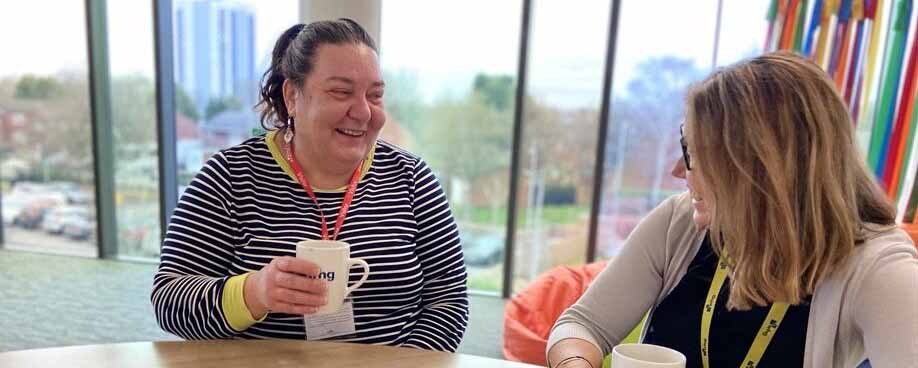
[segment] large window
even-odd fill
[[[678,132],[687,87],[714,69],[761,52],[767,28],[765,17],[769,1],[736,2],[717,0],[681,1],[593,0],[571,1],[534,0],[441,2],[396,0],[363,9],[379,16],[380,63],[387,85],[386,100],[388,120],[381,137],[419,155],[429,163],[443,185],[459,225],[472,289],[510,295],[552,267],[613,257],[638,222],[662,200],[685,189],[685,183],[668,175],[672,164],[679,158]],[[0,59],[0,201],[4,247],[90,256],[99,254],[97,244],[97,226],[92,129],[88,80],[86,2],[37,0],[17,4],[14,11],[0,11],[0,33],[29,35],[5,38],[4,50],[15,57]],[[270,64],[271,52],[278,35],[299,20],[301,0],[172,0],[175,137],[175,169],[179,194],[211,155],[262,132],[255,106],[261,77]],[[118,256],[157,258],[161,239],[159,159],[152,6],[144,0],[109,1],[103,50],[108,54],[111,85],[98,88],[100,107],[111,106],[115,188],[99,203],[108,206],[108,195],[114,196]],[[604,92],[612,1],[619,6],[612,85]],[[588,252],[592,204],[599,203],[596,243]],[[518,148],[518,177],[510,178],[514,148]],[[601,115],[604,95],[610,96],[608,122]],[[601,173],[595,173],[598,150],[604,163]],[[519,69],[521,50],[527,50],[523,69]],[[522,106],[516,106],[518,86],[522,92]],[[603,183],[598,194],[593,191],[597,178]],[[524,14],[528,14],[528,29],[521,28]],[[521,134],[514,138],[516,116]],[[507,240],[508,227],[516,230]],[[605,137],[598,136],[605,123]]]
[[[753,0],[751,1],[723,1],[721,24],[718,40],[718,45],[716,61],[717,66],[729,65],[742,59],[758,55],[763,52],[768,25],[766,18],[767,11],[771,0]]]
[[[147,0],[107,1],[108,41],[111,81],[111,100],[115,181],[115,196],[118,254],[125,257],[153,258],[159,255],[160,232],[158,152],[154,70],[153,19],[152,8]]]
[[[520,155],[520,170],[515,248],[514,289],[518,289],[555,265],[580,264],[585,262],[597,138],[611,3],[607,0],[564,2],[540,0],[533,2],[530,31],[528,64],[529,68],[523,115],[523,133]]]
[[[298,0],[255,1],[251,0],[175,0],[173,16],[175,96],[176,106],[176,146],[178,185],[182,188],[189,183],[207,159],[221,149],[237,144],[261,131],[258,114],[253,108],[258,96],[260,78],[270,65],[271,50],[277,37],[286,29],[298,22]]]
[[[473,290],[501,291],[506,265],[502,264],[508,199],[513,196],[517,203],[511,288],[504,293],[517,291],[553,266],[586,263],[591,203],[598,194],[600,207],[595,254],[601,259],[613,256],[638,222],[667,196],[684,191],[685,183],[669,176],[671,165],[679,156],[678,127],[683,115],[683,96],[688,85],[706,76],[714,67],[756,54],[764,36],[767,1],[759,0],[747,7],[716,0],[688,3],[672,1],[652,3],[621,1],[614,66],[601,193],[593,193],[593,188],[611,8],[611,0],[560,2],[535,0],[531,1],[526,81],[519,82],[515,66],[518,56],[520,3],[465,3],[461,5],[431,4],[421,1],[385,2],[382,10],[381,58],[387,83],[387,110],[390,116],[382,137],[418,153],[429,162],[443,182],[460,226]],[[524,83],[517,193],[508,192],[515,88],[517,83]],[[428,14],[424,18],[405,14]],[[473,27],[467,26],[469,19],[475,19]]]
[[[4,57],[0,58],[0,193],[2,211],[4,247],[82,256],[97,256],[93,161],[87,63],[87,48],[84,4],[80,1],[55,1],[41,0],[16,3],[14,12],[7,8],[0,12],[0,34],[4,34],[3,49]]]
[[[419,155],[431,165],[445,189],[459,226],[469,273],[469,285],[473,290],[501,292],[506,227],[515,90],[522,5],[520,1],[487,1],[437,2],[414,0],[410,1],[388,1],[383,3],[380,53],[383,72],[387,84],[386,99],[388,119],[381,137]]]
[[[716,54],[718,0],[648,2],[633,0],[622,0],[611,101],[611,118],[608,129],[596,255],[601,258],[611,257],[617,253],[626,238],[642,218],[667,197],[685,190],[685,181],[671,177],[670,170],[681,155],[679,143],[679,125],[684,115],[684,96],[688,86],[708,75],[716,64],[724,65],[761,52],[756,46],[762,43],[766,25],[765,14],[768,1],[759,0],[751,4],[724,4],[718,47]]]

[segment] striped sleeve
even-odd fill
[[[229,198],[232,192],[226,158],[219,152],[207,162],[182,195],[172,215],[161,250],[160,264],[154,278],[151,300],[160,327],[166,331],[186,339],[212,339],[229,338],[236,334],[227,321],[221,302],[223,290],[230,275],[229,268],[233,260],[234,229]]]
[[[404,345],[426,349],[455,352],[466,330],[468,320],[467,277],[458,230],[440,183],[426,164],[419,160],[415,168],[413,210],[418,226],[418,232],[416,240],[417,254],[420,260],[424,282],[421,293],[422,301],[422,309],[417,321]]]

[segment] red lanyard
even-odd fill
[[[329,240],[327,224],[325,217],[310,183],[304,175],[301,167],[295,159],[295,153],[292,140],[288,145],[286,159],[289,165],[292,169],[299,182],[315,204],[321,219],[321,224],[322,240]],[[336,220],[335,227],[331,240],[336,240],[356,191],[363,165],[362,162],[353,173]]]

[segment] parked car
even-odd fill
[[[68,238],[80,241],[90,240],[94,235],[95,226],[94,221],[88,216],[72,216],[67,218],[63,221],[62,234]]]
[[[502,262],[504,257],[504,238],[503,233],[490,231],[474,230],[461,231],[460,237],[463,244],[463,251],[466,264],[473,267],[488,267]]]
[[[53,234],[62,234],[65,224],[76,221],[72,217],[77,217],[90,218],[90,213],[89,208],[81,206],[65,205],[52,208],[46,215],[42,224],[43,231]]]
[[[93,202],[93,194],[87,192],[82,190],[68,190],[64,192],[67,199],[68,203],[73,204],[89,204]]]
[[[19,226],[28,229],[36,229],[41,225],[46,214],[52,206],[50,204],[41,202],[33,202],[27,206],[14,217],[13,221],[13,225]]]
[[[2,219],[4,224],[13,224],[14,220],[23,210],[28,205],[27,201],[21,198],[9,197],[7,198],[2,198]]]
[[[66,182],[16,182],[8,193],[3,193],[2,204],[3,223],[10,223],[28,228],[36,228],[42,226],[43,218],[53,207],[71,204],[91,204],[93,195],[81,189],[76,183]]]

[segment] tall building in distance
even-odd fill
[[[201,117],[203,117],[209,102],[216,99],[233,98],[247,110],[254,104],[258,85],[258,78],[255,72],[255,15],[251,5],[234,0],[178,0],[174,6],[174,50],[176,82],[191,98]]]

